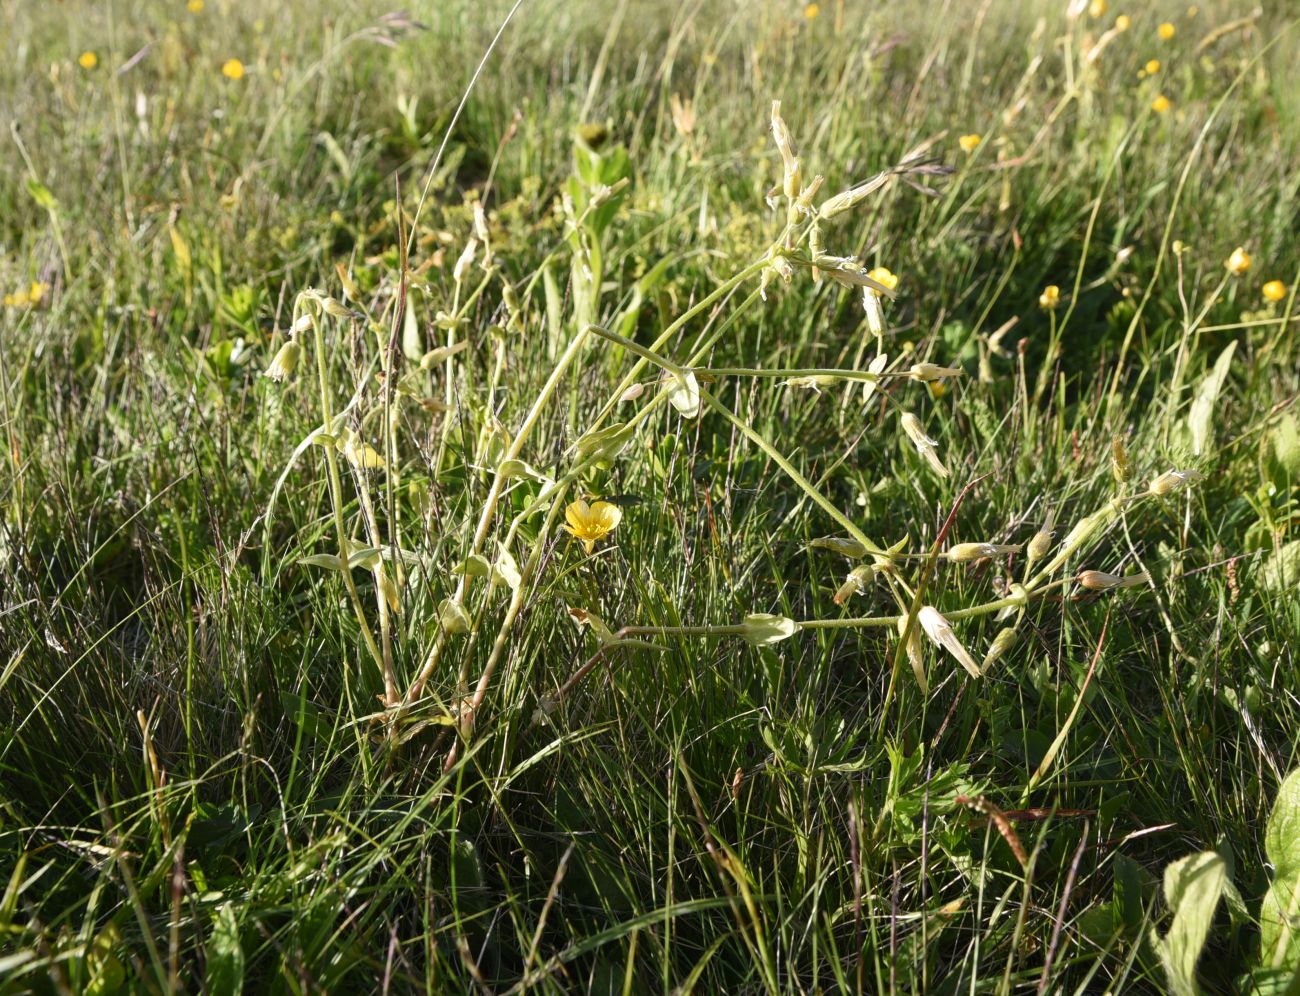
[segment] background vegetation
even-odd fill
[[[1300,446],[1296,325],[1300,54],[1286,4],[1158,3],[1069,12],[1065,3],[522,2],[437,0],[395,17],[380,3],[0,2],[0,290],[3,459],[0,488],[0,991],[871,992],[1293,990],[1300,951],[1259,926],[1268,890],[1300,866],[1264,839],[1280,783],[1298,761]],[[768,109],[775,98],[821,200],[915,155],[925,163],[819,228],[826,250],[899,275],[882,344],[892,373],[922,361],[963,370],[932,385],[894,376],[863,403],[859,386],[715,372],[865,368],[876,352],[859,293],[799,265],[758,294],[762,264],[788,219]],[[921,689],[890,626],[809,627],[769,646],[674,627],[736,626],[751,612],[809,621],[892,616],[901,582],[921,586],[978,662],[1005,622],[951,614],[995,602],[1025,571],[1024,552],[959,564],[927,556],[958,541],[1020,545],[1110,507],[1115,513],[1020,613],[1015,644],[976,678],[927,642]],[[661,404],[654,367],[639,372],[644,414],[619,455],[575,465],[574,446],[625,387],[633,351],[585,330],[589,321],[636,342],[697,371],[710,403],[693,419]],[[1219,854],[1198,983],[1172,953],[1168,862],[1207,849]],[[846,533],[809,489],[873,539],[909,555],[849,600],[834,598],[853,562],[810,541]],[[567,500],[619,495],[623,520],[590,553],[558,528],[539,478],[563,480]],[[485,570],[512,522],[520,583],[466,582],[471,634],[455,633],[458,569]],[[291,378],[263,377],[304,307],[317,317]],[[660,632],[606,652],[570,610]],[[1081,568],[1152,575],[1139,587],[1092,593],[1068,580]],[[952,476],[938,476],[899,428],[901,410],[917,414]],[[1128,501],[1173,467],[1205,478],[1166,497]],[[522,437],[526,474],[491,502],[500,461]],[[342,519],[358,570],[331,571]],[[462,270],[479,203],[490,240]],[[388,696],[366,631],[391,662],[398,699]],[[399,701],[439,645],[423,695]],[[463,700],[495,658],[471,723]],[[299,295],[311,287],[337,301],[332,315]],[[1236,276],[1223,263],[1241,245],[1253,264]],[[321,427],[351,451],[305,443]]]

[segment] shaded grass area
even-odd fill
[[[0,286],[39,300],[0,311],[5,462],[0,540],[0,881],[0,990],[416,991],[1167,991],[1148,926],[1168,927],[1159,879],[1165,864],[1193,850],[1220,849],[1243,901],[1221,911],[1200,968],[1207,990],[1236,991],[1258,961],[1254,915],[1270,879],[1260,836],[1281,779],[1297,762],[1296,342],[1296,31],[1279,6],[1237,23],[1228,3],[1140,12],[1087,63],[1116,17],[1068,19],[1058,5],[953,4],[864,13],[851,4],[619,5],[523,3],[458,116],[461,96],[510,7],[450,2],[395,18],[366,3],[323,16],[308,4],[0,5],[13,53],[0,67],[0,118],[13,121],[0,178]],[[1024,607],[1013,647],[976,680],[927,642],[922,691],[891,627],[809,628],[769,647],[665,631],[647,648],[609,650],[557,706],[557,692],[600,648],[570,610],[593,612],[613,628],[732,625],[754,612],[811,622],[898,614],[887,578],[840,606],[834,597],[852,563],[810,542],[844,532],[782,463],[880,545],[908,540],[897,574],[914,587],[950,514],[945,543],[1053,540],[1173,466],[1206,475],[1193,489],[1128,503],[1062,570],[1150,571],[1149,586],[1098,593],[1063,584]],[[674,363],[691,363],[734,418],[650,407],[622,453],[581,468],[564,498],[622,496],[623,521],[591,554],[530,509],[544,482],[517,478],[490,519],[489,555],[518,516],[513,551],[527,584],[468,586],[474,635],[447,633],[447,613],[501,461],[543,396],[523,457],[541,478],[563,479],[636,357],[593,335],[547,397],[547,377],[590,321],[631,339]],[[934,386],[895,376],[863,403],[860,388],[706,370],[864,369],[877,350],[858,294],[803,266],[759,295],[759,267],[786,221],[768,111],[774,97],[824,198],[916,154],[952,170],[907,174],[820,230],[826,248],[901,276],[881,344],[894,374],[924,360],[964,371]],[[1024,554],[930,566],[926,601],[949,615],[996,600],[1028,571]],[[318,379],[347,430],[384,450],[392,410],[390,461],[344,460],[337,489],[310,434],[322,427]],[[358,316],[319,315],[296,374],[280,385],[263,376],[314,286]],[[444,643],[421,699],[393,716],[354,604],[387,650],[402,692]],[[334,497],[354,548],[407,550],[344,576],[303,558],[338,554]],[[952,475],[938,477],[899,428],[899,412],[917,413]],[[978,660],[1004,624],[988,613],[953,623]],[[455,276],[480,201],[492,247]],[[660,390],[650,368],[644,397],[615,406],[624,420]],[[469,727],[465,694],[495,667]],[[1222,263],[1241,244],[1254,264],[1232,277]],[[412,252],[403,282],[398,205]],[[1047,284],[1061,288],[1057,311],[1037,304]]]

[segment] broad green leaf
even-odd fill
[[[1151,942],[1158,952],[1164,965],[1170,992],[1176,996],[1196,996],[1200,991],[1196,981],[1196,964],[1206,939],[1214,914],[1227,880],[1225,863],[1217,853],[1208,851],[1190,855],[1172,863],[1165,869],[1164,888],[1167,904],[1173,912],[1173,922],[1163,940],[1152,931]]]
[[[1260,571],[1260,581],[1263,586],[1276,592],[1292,589],[1300,582],[1300,540],[1294,540],[1275,550],[1269,557]]]
[[[238,921],[232,904],[228,902],[219,908],[213,919],[212,930],[206,946],[207,971],[206,976],[207,990],[212,993],[235,994],[242,993],[245,967],[245,959],[240,940]]]
[[[1265,848],[1268,859],[1273,868],[1273,882],[1262,903],[1260,915],[1261,945],[1261,963],[1264,968],[1300,970],[1300,889],[1300,768],[1289,774],[1283,781],[1265,832]]]
[[[1194,454],[1201,455],[1213,444],[1213,426],[1218,398],[1229,371],[1236,344],[1234,339],[1220,354],[1212,370],[1204,379],[1191,406],[1188,421]]]

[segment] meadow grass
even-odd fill
[[[1300,281],[1300,51],[1286,5],[997,3],[610,2],[438,0],[397,15],[378,3],[1,3],[0,418],[0,992],[1297,992],[1300,945],[1287,943],[1300,889],[1300,677],[1300,439],[1295,294]]]

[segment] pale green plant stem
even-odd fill
[[[708,391],[701,387],[700,392],[701,399],[722,416],[773,460],[807,495],[873,555],[888,556],[887,552],[874,543],[849,517],[845,515],[816,488],[777,450],[762,436],[720,402]]]
[[[660,349],[670,341],[686,323],[716,303],[736,287],[751,277],[760,274],[769,263],[765,258],[752,264],[726,281],[699,302],[676,319],[656,338],[649,348],[652,352]],[[613,410],[621,396],[634,382],[649,361],[641,357],[634,365],[611,395],[611,399],[592,422],[590,429],[597,429]],[[624,339],[620,338],[620,343],[626,343]]]
[[[334,445],[328,443],[324,447],[339,556],[343,562],[341,573],[364,641],[386,685],[391,681],[391,675],[386,671],[383,654],[378,646],[366,616],[348,564],[350,546],[348,539],[342,500],[342,487]],[[329,434],[333,419],[329,395],[329,381],[325,355],[325,341],[318,315],[313,316],[312,325],[315,335],[316,356],[323,433]],[[300,315],[300,309],[295,306],[294,321],[295,325]]]
[[[563,490],[557,492],[528,558],[521,571],[521,582],[512,594],[511,600],[471,699],[466,714],[469,723],[461,729],[467,736],[472,728],[474,714],[482,704],[509,637],[512,628],[523,606],[531,587],[530,582],[540,563],[548,538],[557,518],[564,507]],[[457,745],[453,744],[445,763],[444,770],[450,771],[457,757]]]
[[[574,336],[545,383],[502,461],[518,458],[542,411],[549,402],[562,378],[577,356],[592,328],[588,327],[581,330]],[[492,523],[505,480],[498,466],[496,471],[468,552],[469,557],[480,552]],[[419,699],[425,685],[435,670],[445,647],[447,634],[446,629],[440,629],[426,660],[406,694],[405,701],[408,705]],[[469,582],[469,575],[462,575],[453,596],[454,605],[462,606]]]
[[[380,633],[379,641],[383,656],[383,668],[385,705],[393,705],[397,700],[397,688],[393,665],[391,642],[391,627],[388,604],[381,581],[384,570],[384,563],[382,555],[371,571],[375,581],[376,601],[379,615]],[[383,549],[383,543],[366,481],[360,480],[357,489],[364,520],[372,548]]]

